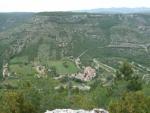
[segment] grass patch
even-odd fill
[[[10,64],[24,64],[28,62],[28,57],[27,56],[24,56],[20,57],[16,57],[10,60]]]
[[[13,73],[15,73],[19,76],[24,76],[31,75],[35,75],[36,71],[33,69],[31,65],[15,64],[11,64],[13,65],[10,65],[10,71]]]
[[[75,73],[79,70],[78,69],[72,61],[66,60],[56,60],[54,61],[49,61],[48,64],[49,68],[50,67],[54,66],[55,67],[57,72],[60,74],[70,74]]]

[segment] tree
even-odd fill
[[[142,89],[142,83],[138,76],[133,76],[135,77],[132,77],[131,81],[130,79],[128,84],[127,86],[127,89],[130,91],[137,91]]]
[[[126,87],[128,91],[135,91],[143,89],[142,88],[142,83],[140,79],[139,80],[139,75],[135,75],[133,70],[132,65],[127,62],[122,62],[124,63],[120,66],[119,70],[116,71],[116,80],[123,80],[127,83]]]
[[[38,107],[32,103],[32,101],[27,99],[24,94],[24,93],[16,91],[8,91],[4,93],[2,99],[1,97],[0,109],[1,113],[38,113],[38,109],[37,109]]]
[[[72,96],[70,100],[71,102],[71,108],[80,108],[88,110],[92,109],[96,107],[94,100],[90,98],[86,95],[84,94],[85,95],[80,94]]]
[[[120,71],[118,69],[116,72],[116,78],[114,79],[119,80],[123,79],[122,78],[122,75]]]
[[[18,82],[18,86],[17,89],[7,89],[6,91],[2,90],[2,92],[0,94],[0,113],[40,113],[41,105],[40,107],[41,99],[41,93],[40,95],[39,90],[35,89],[35,87],[32,87],[32,86],[31,82],[27,81],[23,81],[25,80]]]
[[[128,81],[129,80],[132,78],[133,71],[132,67],[129,63],[125,61],[124,63],[123,61],[123,63],[119,69],[120,73],[122,74],[124,79]],[[120,76],[119,75],[119,77],[120,77]]]
[[[150,107],[149,109],[150,103],[150,97],[144,95],[143,93],[139,92],[131,92],[123,94],[121,98],[118,101],[110,102],[109,108],[109,112],[112,113],[149,113],[150,111]]]
[[[50,74],[54,77],[59,76],[59,74],[58,74],[55,66],[53,66],[50,68],[51,70]]]

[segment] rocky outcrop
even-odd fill
[[[4,79],[10,75],[8,67],[8,64],[5,64],[3,67],[3,77]]]
[[[94,109],[90,111],[84,110],[83,109],[79,110],[65,109],[56,109],[52,111],[48,111],[48,110],[44,113],[109,113],[109,112],[103,109]]]

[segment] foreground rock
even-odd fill
[[[103,109],[94,109],[90,111],[82,110],[83,109],[79,110],[65,109],[56,109],[52,111],[48,111],[48,110],[44,113],[109,113],[109,112]]]

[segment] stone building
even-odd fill
[[[38,65],[37,67],[36,65],[36,70],[38,74],[37,75],[38,78],[43,77],[47,77],[47,70],[45,66]]]
[[[79,79],[83,81],[89,81],[93,79],[96,75],[96,70],[89,66],[88,67],[84,67],[84,68],[83,72],[75,73],[77,74],[72,74],[71,76],[77,79]]]
[[[93,67],[87,66],[89,67],[85,67],[84,72],[84,80],[87,81],[91,80],[96,76],[96,72],[95,69],[91,68]]]

